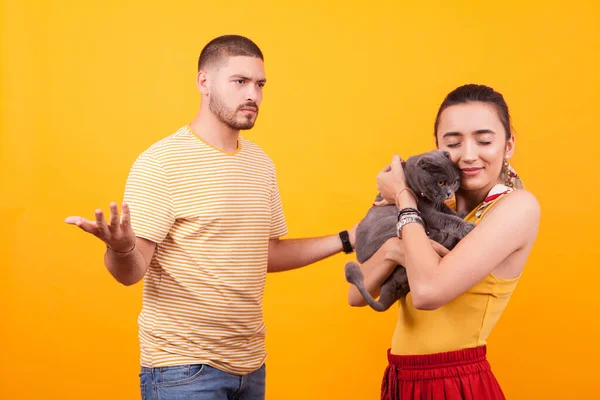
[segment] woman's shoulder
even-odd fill
[[[526,220],[539,220],[541,210],[540,205],[535,195],[531,192],[525,189],[515,189],[504,194],[496,200],[497,204],[490,208],[489,214],[500,215],[507,218],[523,218]]]
[[[531,192],[525,189],[516,189],[509,193],[505,196],[506,200],[511,202],[511,206],[519,208],[527,209],[531,212],[533,209],[538,210],[540,209],[540,205],[535,195]]]

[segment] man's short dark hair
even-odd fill
[[[223,35],[212,40],[202,49],[198,62],[198,71],[204,68],[208,65],[212,63],[220,62],[223,58],[235,56],[242,56],[257,57],[264,61],[264,58],[262,53],[258,46],[252,41],[244,36],[236,35]]]

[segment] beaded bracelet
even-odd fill
[[[422,217],[422,216],[419,210],[415,208],[405,208],[400,210],[399,210],[397,215],[398,221],[399,221],[402,216],[403,215],[407,215],[414,214],[420,216],[418,217]]]
[[[399,191],[396,195],[395,199],[395,203],[398,209],[399,207],[400,209],[399,202],[399,197],[405,190],[409,192],[414,198],[417,204],[418,204],[418,198],[414,192],[407,186],[404,187],[404,188]]]

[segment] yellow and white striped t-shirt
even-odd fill
[[[265,333],[262,310],[263,293],[266,277],[269,239],[285,235],[287,231],[278,189],[274,164],[260,147],[240,136],[237,152],[227,154],[213,147],[194,134],[188,125],[154,144],[138,157],[129,173],[124,199],[130,205],[132,226],[136,236],[156,242],[157,246],[144,282],[143,306],[138,320],[142,365],[148,367],[203,363],[233,374],[245,375],[259,368],[266,358]]]

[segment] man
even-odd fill
[[[135,284],[145,276],[143,306],[139,319],[142,372],[141,376],[142,398],[179,399],[263,399],[265,391],[265,327],[262,314],[262,302],[266,273],[290,270],[308,265],[342,251],[352,252],[355,228],[328,237],[287,240],[279,239],[287,233],[273,162],[257,145],[240,136],[240,130],[250,130],[256,121],[266,80],[262,52],[251,40],[241,36],[227,35],[211,40],[201,52],[198,64],[197,85],[202,97],[199,112],[190,124],[152,145],[137,158],[128,176],[121,216],[115,203],[110,204],[110,223],[106,224],[102,210],[95,210],[95,222],[79,217],[68,217],[66,221],[106,242],[105,265],[116,280],[125,285]]]

